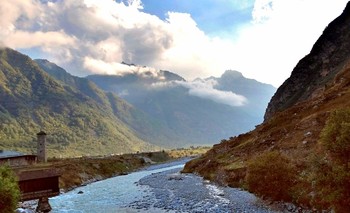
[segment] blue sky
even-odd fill
[[[122,74],[130,71],[128,67],[120,63],[123,61],[149,67],[153,70],[161,69],[175,72],[188,80],[213,76],[218,77],[228,69],[241,71],[245,77],[252,78],[262,82],[272,84],[277,87],[287,79],[298,61],[308,53],[327,25],[342,13],[348,0],[198,0],[38,0],[3,0],[0,5],[0,45],[16,49],[34,58],[45,58],[61,66],[74,75],[83,76],[96,73],[103,74]]]
[[[199,28],[211,35],[219,35],[223,33],[234,31],[236,27],[241,25],[244,23],[248,23],[253,19],[251,14],[254,6],[254,1],[250,0],[202,0],[198,1],[184,0],[142,0],[144,10],[142,11],[155,15],[164,20],[165,20],[169,11],[185,13],[191,14],[191,16],[196,22]]]

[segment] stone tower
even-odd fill
[[[43,131],[39,131],[41,132],[37,133],[37,138],[38,142],[37,147],[37,156],[38,162],[45,162],[47,161],[46,150],[46,136],[47,134]]]

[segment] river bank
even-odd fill
[[[149,166],[126,175],[113,177],[79,187],[55,197],[49,199],[53,209],[52,213],[58,213],[65,212],[69,213],[102,212],[110,213],[119,212],[148,212],[150,213],[177,212],[256,212],[260,213],[273,212],[299,212],[282,206],[277,207],[270,205],[248,192],[237,188],[224,187],[216,185],[200,177],[193,174],[184,174],[180,173],[184,165],[190,158],[183,159]],[[18,212],[29,213],[34,213],[36,202],[27,204],[27,210],[19,209]]]
[[[258,198],[248,192],[228,187],[221,187],[204,180],[200,177],[192,174],[181,174],[184,165],[190,158],[161,164],[153,165],[138,171],[122,176],[118,176],[79,187],[55,197],[49,199],[53,209],[51,213],[69,212],[67,213],[102,212],[157,212],[161,213],[166,212],[259,212],[263,213],[270,212],[278,212],[266,205]]]
[[[155,152],[127,154],[119,155],[70,158],[55,158],[49,159],[47,163],[42,163],[33,165],[24,169],[55,168],[61,175],[59,179],[59,184],[61,193],[67,192],[79,187],[88,185],[88,184],[114,177],[122,175],[126,175],[130,173],[144,169],[152,165],[157,165],[165,162],[170,163],[178,160],[182,158],[187,158],[189,159],[202,154],[210,148],[207,147],[195,147],[197,148],[181,149]],[[37,202],[36,200],[32,201],[20,202],[18,212],[32,212],[36,209]]]
[[[142,199],[132,203],[128,207],[132,209],[139,209],[143,212],[198,212],[205,213],[214,212],[218,213],[235,212],[253,212],[266,213],[279,212],[264,204],[264,202],[249,192],[241,190],[241,189],[219,186],[209,182],[200,177],[193,174],[184,174],[180,173],[182,167],[173,169],[149,175],[139,180],[137,184],[141,186],[146,186],[151,195],[142,198]]]

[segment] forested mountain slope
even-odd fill
[[[104,99],[103,94],[95,90],[91,91],[87,90],[84,93],[69,85],[56,80],[50,76],[39,67],[36,62],[32,60],[28,57],[18,52],[8,48],[0,49],[0,116],[1,120],[0,127],[0,149],[12,149],[30,153],[34,151],[36,147],[36,133],[42,130],[48,133],[48,149],[51,156],[55,155],[67,156],[108,154],[153,149],[154,146],[144,142],[129,128],[119,119],[115,115],[110,105],[106,104],[109,99]],[[84,87],[92,86],[88,82],[80,84]],[[97,102],[95,97],[103,97]]]

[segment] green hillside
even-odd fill
[[[63,84],[76,90],[95,100],[107,109],[113,112],[113,114],[137,134],[138,137],[153,144],[165,147],[173,147],[179,139],[175,136],[173,132],[166,128],[166,127],[162,122],[157,120],[136,108],[111,92],[106,92],[101,89],[93,82],[85,78],[73,76],[57,65],[44,59],[36,59],[37,64],[46,72]]]
[[[32,60],[28,57],[10,49],[0,49],[0,149],[8,149],[22,151],[28,153],[34,152],[36,147],[36,133],[42,129],[48,133],[48,149],[50,156],[62,156],[93,155],[140,151],[152,149],[155,147],[146,143],[138,137],[116,116],[111,106],[107,104],[109,100],[104,94],[98,90],[94,90],[94,85],[87,81],[75,82],[78,86],[74,87],[71,85],[58,81],[51,77],[45,72]],[[86,88],[83,93],[79,90],[83,88]]]

